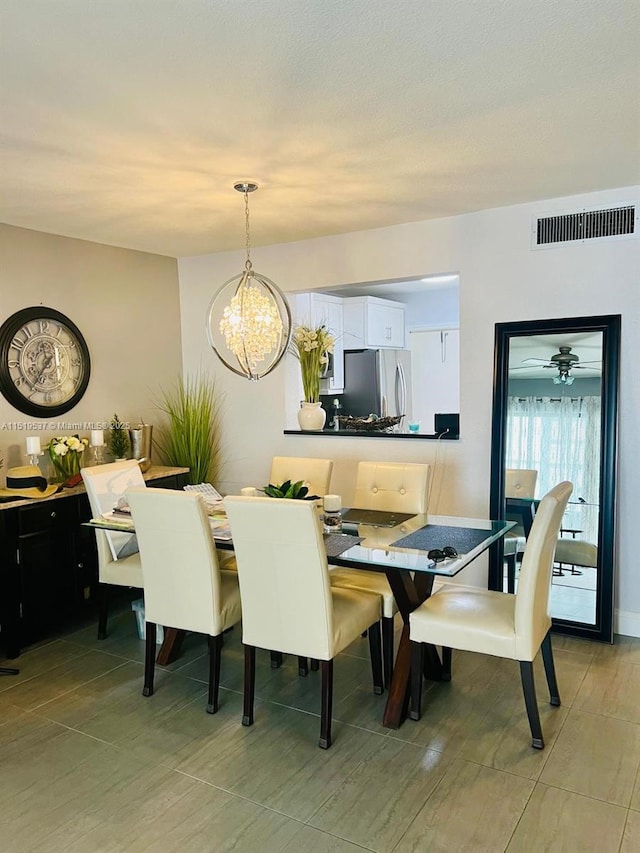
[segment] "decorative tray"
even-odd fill
[[[339,425],[341,429],[360,431],[371,431],[384,432],[391,431],[393,427],[400,423],[404,415],[400,416],[390,416],[378,418],[369,416],[368,418],[349,416],[338,416]]]

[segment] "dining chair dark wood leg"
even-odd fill
[[[148,697],[153,695],[154,689],[155,658],[156,654],[156,624],[151,622],[145,622],[145,628],[146,636],[143,696]]]
[[[384,687],[388,690],[391,683],[394,661],[394,619],[391,617],[382,617],[382,642],[383,658],[384,680]]]
[[[256,658],[254,646],[244,644],[244,696],[242,726],[253,726],[254,718],[255,672]]]
[[[442,647],[442,673],[441,680],[446,682],[451,681],[452,667],[452,648],[448,647]]]
[[[416,721],[421,719],[422,684],[424,663],[424,644],[417,642],[411,642],[411,701],[409,713],[409,718]]]
[[[308,676],[309,670],[308,660],[306,657],[298,656],[298,675],[302,677]]]
[[[424,666],[423,671],[425,679],[435,681],[442,681],[442,663],[436,647],[431,644],[425,644],[423,655]],[[414,581],[415,589],[420,604],[431,595],[435,576],[430,574],[422,573],[416,573]]]
[[[311,671],[318,671],[319,669],[319,660],[317,659],[313,659],[313,657],[310,661],[310,667]]]
[[[98,587],[99,606],[98,613],[98,631],[97,638],[100,640],[104,640],[107,635],[107,623],[108,615],[109,595],[110,589],[108,584],[99,584]]]
[[[373,693],[380,696],[384,691],[384,687],[382,661],[382,654],[381,637],[380,622],[377,622],[368,629],[369,647],[371,662],[373,685]]]
[[[325,661],[320,661],[322,679],[321,688],[322,697],[321,700],[321,726],[319,744],[320,748],[327,749],[331,746],[331,725],[332,711],[333,689],[333,660]]]
[[[542,643],[541,648],[545,672],[547,680],[550,696],[550,704],[553,706],[561,706],[561,701],[556,676],[552,647],[551,640],[551,633],[550,629]]]
[[[516,553],[508,555],[504,557],[507,567],[507,591],[510,595],[515,593],[516,558]]]
[[[271,668],[276,669],[281,667],[283,662],[283,653],[275,651],[271,651],[270,654]]]
[[[218,702],[220,675],[221,657],[221,652],[223,644],[222,634],[209,637],[209,680],[207,713],[214,714],[218,711]]]
[[[443,666],[436,646],[429,644],[423,644],[425,647],[423,656],[424,668],[424,677],[429,680],[438,681],[443,681]]]
[[[532,746],[537,749],[544,749],[544,743],[536,696],[533,666],[532,661],[519,661],[523,691],[532,738]]]

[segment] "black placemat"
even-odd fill
[[[405,513],[392,511],[349,508],[343,515],[343,520],[347,522],[365,524],[374,526],[393,527],[413,517],[416,513]]]
[[[477,546],[490,535],[490,531],[472,528],[428,524],[416,531],[392,543],[395,547],[412,548],[424,550],[441,549],[447,546],[452,546],[461,554],[467,553]]]
[[[362,537],[355,536],[347,534],[323,534],[326,549],[327,557],[336,557],[353,546],[358,544],[362,541]]]

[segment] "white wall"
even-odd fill
[[[285,369],[279,369],[258,384],[243,381],[219,365],[207,345],[203,324],[209,299],[225,280],[241,271],[245,259],[242,252],[186,258],[179,261],[183,356],[186,371],[204,366],[217,376],[220,390],[226,394],[223,424],[226,462],[219,486],[230,493],[245,485],[266,484],[272,454],[325,456],[336,460],[331,489],[350,501],[356,466],[360,459],[430,461],[436,468],[430,509],[446,514],[481,516],[488,515],[491,436],[494,324],[498,322],[615,313],[623,314],[618,506],[619,562],[617,577],[618,630],[640,636],[640,584],[633,531],[636,516],[637,488],[633,470],[638,463],[637,425],[640,420],[640,384],[633,378],[640,360],[640,240],[598,242],[534,251],[529,247],[532,215],[638,200],[640,188],[634,187],[486,211],[462,216],[262,248],[253,251],[254,267],[277,282],[284,291],[306,290],[353,282],[401,279],[454,270],[460,273],[461,441],[444,443],[378,439],[332,438],[314,435],[283,436]],[[487,564],[477,560],[466,572],[465,581],[485,581]]]
[[[83,399],[69,412],[54,419],[59,428],[45,429],[49,421],[26,416],[13,407],[0,394],[0,457],[4,457],[5,468],[25,464],[25,434],[38,434],[44,443],[55,434],[75,433],[89,437],[89,424],[110,420],[115,411],[125,421],[155,423],[158,414],[153,404],[161,385],[180,375],[182,369],[177,262],[171,258],[107,246],[0,224],[0,323],[20,309],[41,304],[65,313],[79,328],[86,340],[91,356],[91,379]],[[87,423],[86,429],[67,429],[66,424]],[[48,474],[47,459],[43,457],[41,468]]]
[[[459,287],[455,285],[446,287],[428,287],[423,295],[408,294],[401,299],[405,304],[406,309],[405,316],[407,333],[412,328],[418,327],[445,328],[458,326],[460,313],[459,306]]]

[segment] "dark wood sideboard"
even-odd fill
[[[81,485],[41,500],[22,499],[0,504],[0,642],[8,658],[16,658],[24,647],[47,636],[67,622],[95,609],[97,604],[98,567],[94,531],[81,525],[92,516],[85,488]],[[187,481],[188,468],[153,466],[143,475],[149,486],[180,489]]]

